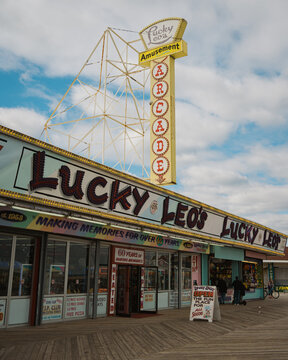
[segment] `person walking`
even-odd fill
[[[242,282],[239,279],[237,275],[235,279],[232,284],[232,285],[234,289],[234,305],[239,305],[240,303],[241,293],[241,289],[242,291],[243,286]]]
[[[218,284],[218,289],[220,296],[220,304],[224,304],[225,303],[225,299],[227,291],[227,285],[224,279],[219,279]]]
[[[272,279],[270,278],[268,282],[268,289],[267,287],[269,298],[272,298],[273,291],[274,289],[274,285]]]

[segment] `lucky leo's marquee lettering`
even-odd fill
[[[169,211],[169,197],[166,197],[163,203],[163,212],[161,222],[161,224],[168,222],[173,220],[175,225],[182,227],[187,227],[193,229],[196,225],[199,230],[203,229],[205,225],[205,221],[208,219],[208,215],[206,211],[204,211],[201,207],[199,208],[193,207],[189,209],[187,205],[180,202],[177,204],[177,208],[176,212]]]
[[[32,161],[32,179],[29,183],[31,192],[46,188],[53,190],[60,189],[65,196],[71,198],[78,200],[82,200],[85,196],[92,205],[101,206],[107,203],[107,209],[114,211],[119,204],[122,209],[136,216],[139,215],[150,197],[150,192],[147,190],[144,191],[129,185],[123,188],[120,180],[113,180],[109,185],[107,179],[103,176],[97,176],[84,183],[86,172],[78,169],[72,174],[71,168],[63,164],[58,171],[58,177],[45,177],[45,151],[40,151],[33,154]],[[162,225],[167,224],[183,228],[199,231],[204,230],[206,224],[209,220],[209,212],[201,207],[189,206],[187,204],[165,197],[162,204],[162,213],[159,221]],[[277,234],[268,230],[261,230],[256,226],[248,223],[233,221],[226,216],[223,219],[221,232],[215,235],[220,237],[248,243],[252,245],[255,244],[271,249],[278,250],[282,238]],[[63,228],[71,227],[76,231],[77,224],[58,219],[52,221],[51,225]],[[9,218],[13,215],[13,221],[20,221],[19,217],[15,218],[14,214],[5,212],[0,216]],[[157,166],[163,171],[161,160],[164,156],[156,158],[159,162]],[[81,232],[86,230],[87,225],[82,225]],[[71,178],[74,179],[71,184]]]
[[[243,222],[239,223],[231,220],[229,225],[227,216],[224,218],[222,230],[220,237],[228,237],[235,240],[239,240],[247,242],[253,245],[259,233],[259,228],[256,227],[250,224],[247,224]],[[279,245],[281,241],[281,237],[277,234],[271,232],[267,230],[264,230],[263,241],[263,246],[267,246],[270,248],[277,250]]]
[[[98,206],[104,204],[109,199],[109,209],[113,211],[119,202],[124,210],[129,210],[131,206],[130,202],[128,201],[128,197],[132,195],[136,204],[133,210],[134,215],[138,215],[146,201],[148,200],[149,196],[148,190],[141,195],[136,187],[132,190],[132,186],[128,186],[124,189],[120,191],[119,188],[120,184],[119,180],[113,180],[110,192],[110,198],[107,192],[102,192],[100,195],[98,192],[100,187],[100,192],[107,186],[107,181],[104,177],[98,176],[91,180],[87,187],[86,192],[87,197],[91,204],[98,205]],[[44,177],[45,155],[45,151],[42,152],[38,152],[33,155],[33,177],[30,183],[30,190],[34,191],[41,188],[47,188],[56,189],[60,186],[64,195],[80,200],[83,198],[84,194],[82,187],[82,182],[85,174],[86,173],[77,169],[74,183],[71,187],[69,184],[70,176],[70,169],[66,166],[62,165],[58,172],[61,179],[60,184],[58,178]]]

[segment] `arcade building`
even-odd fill
[[[137,313],[179,308],[190,306],[193,284],[216,285],[221,277],[225,280],[229,289],[225,300],[231,303],[233,294],[232,282],[237,275],[246,285],[246,299],[258,299],[263,297],[263,261],[269,255],[283,255],[287,239],[286,235],[261,225],[207,205],[92,161],[4,127],[0,126],[0,328],[4,329],[11,326],[38,325],[54,322],[106,316],[130,316]]]

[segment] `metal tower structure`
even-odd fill
[[[73,152],[125,172],[144,178],[149,178],[149,139],[145,140],[149,135],[149,125],[150,109],[149,105],[150,91],[150,78],[149,69],[138,66],[138,54],[144,49],[138,33],[136,40],[134,32],[125,32],[126,39],[119,35],[119,29],[107,28],[70,86],[44,125],[43,133],[47,142],[54,144]],[[145,158],[145,148],[148,153]]]

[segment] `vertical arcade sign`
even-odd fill
[[[151,99],[150,150],[150,166],[151,170],[150,181],[155,184],[162,185],[176,184],[176,160],[175,137],[175,79],[174,62],[175,58],[182,57],[187,55],[187,43],[181,39],[187,24],[186,20],[177,18],[168,18],[153,23],[142,30],[140,35],[146,49],[146,51],[139,54],[139,64],[142,66],[150,67],[151,77],[151,89],[150,93]]]

